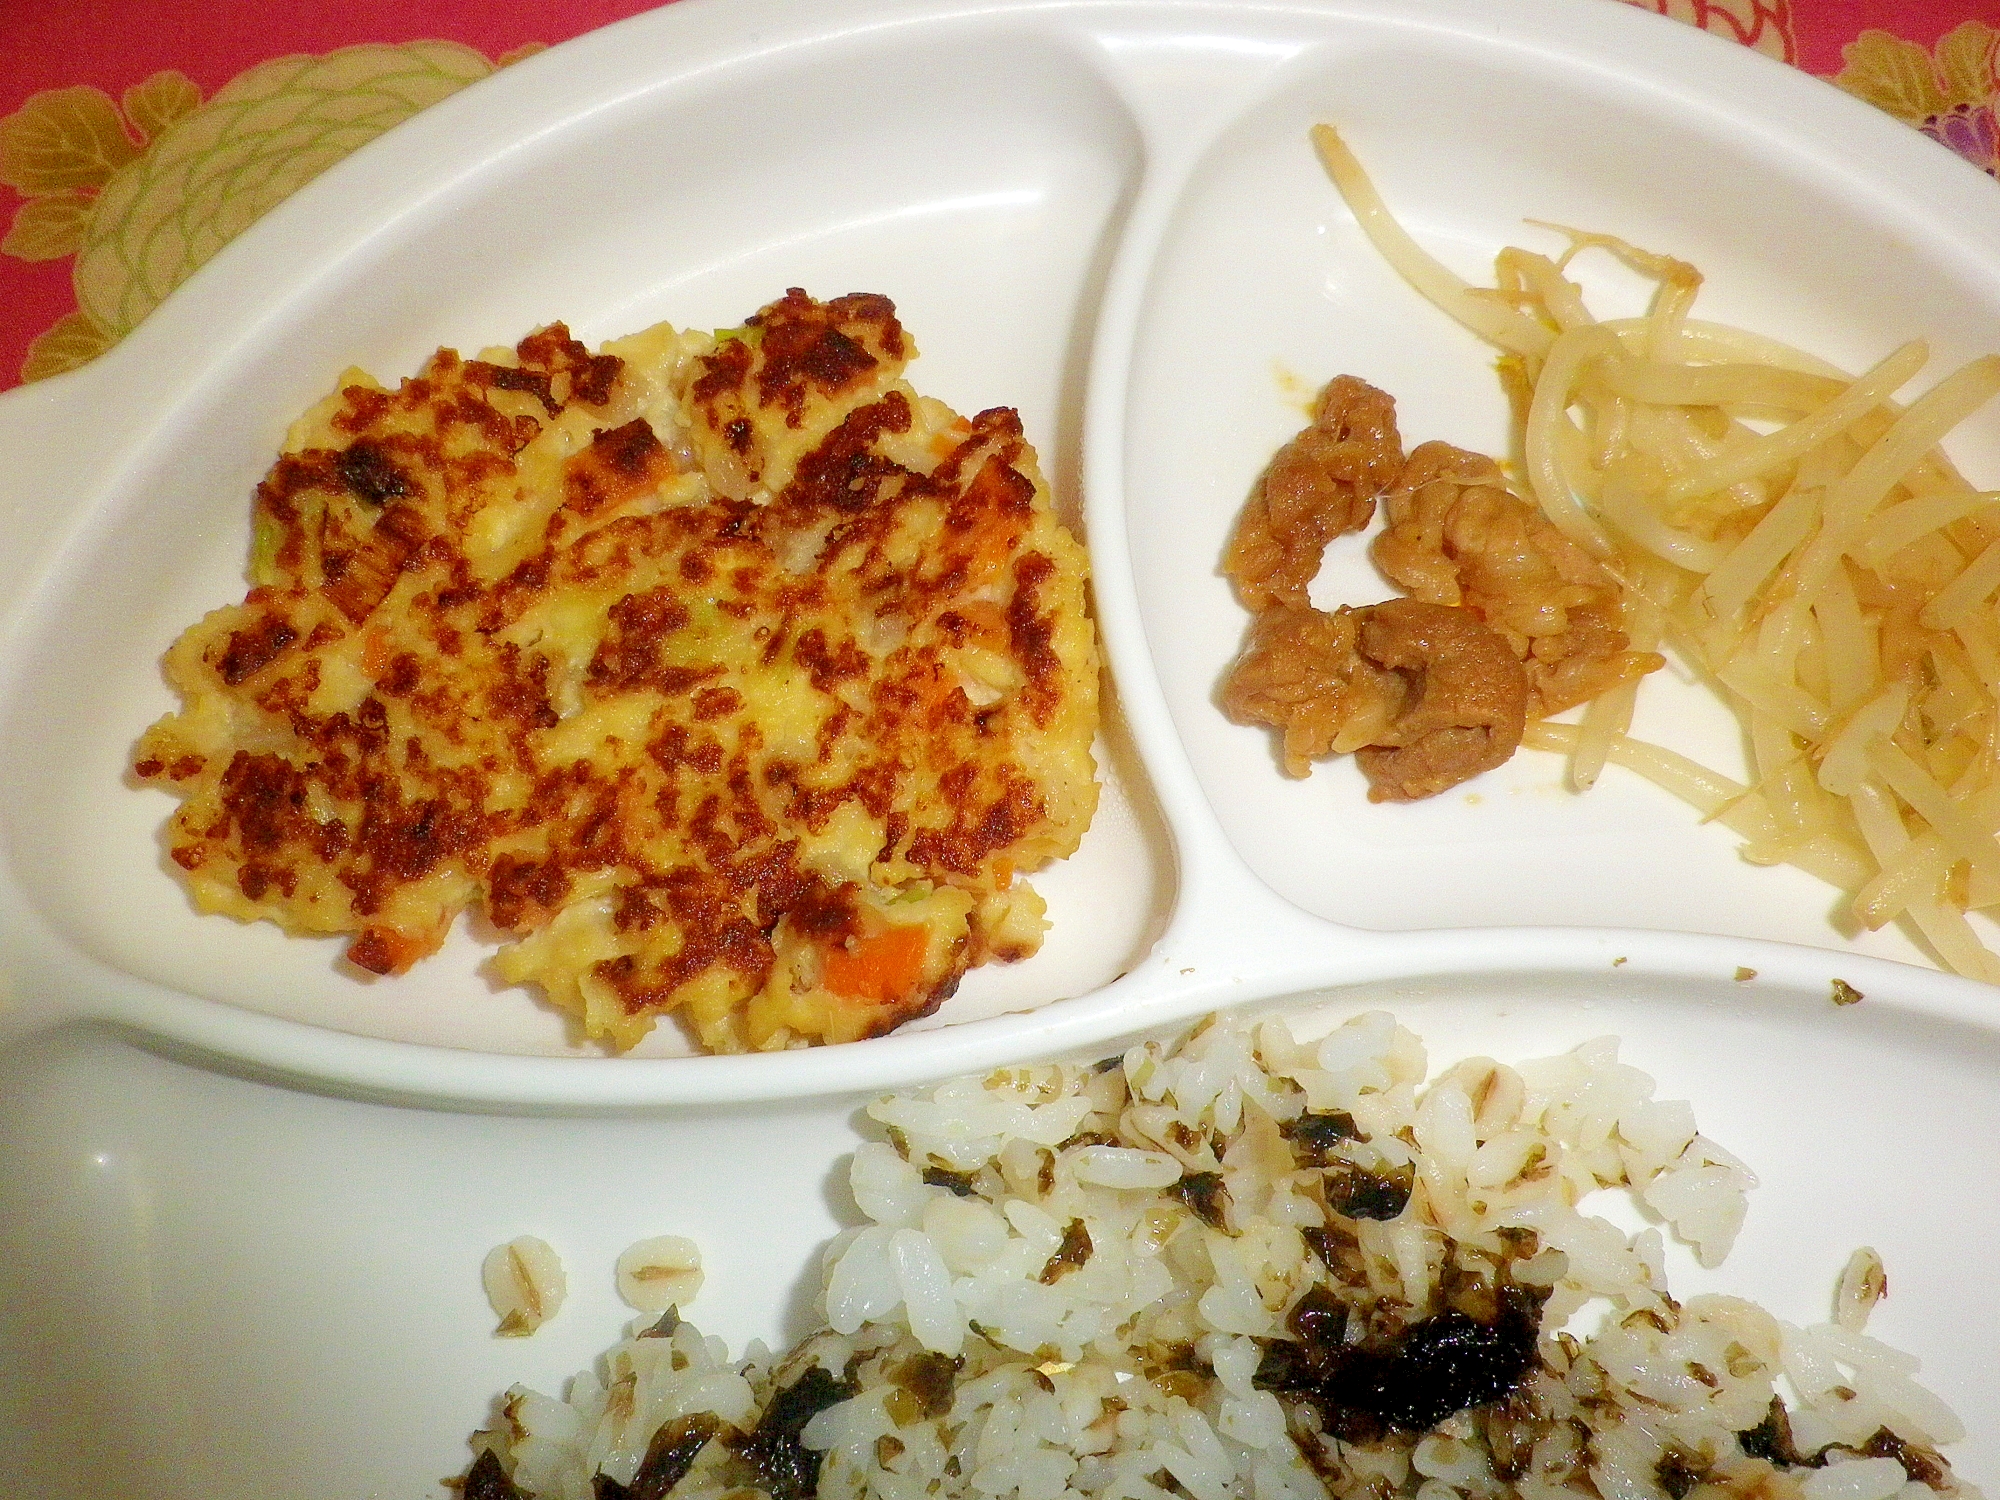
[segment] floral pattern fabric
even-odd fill
[[[108,0],[85,11],[66,0],[12,0],[0,15],[0,390],[84,365],[124,336],[231,237],[328,166],[402,120],[525,53],[648,8],[644,0],[461,0],[374,5],[314,0],[274,8],[263,0]],[[2000,177],[2000,37],[1994,0],[1624,0],[1817,74],[1909,125],[1993,176]],[[247,37],[265,50],[231,71],[227,54]],[[146,53],[179,43],[170,66],[145,67]],[[206,93],[196,77],[220,71],[223,78]]]
[[[1865,30],[1846,50],[1846,65],[1833,80],[1843,88],[1923,132],[1993,176],[2000,178],[2000,154],[1996,154],[1996,110],[2000,97],[2000,29],[1975,18],[1956,25],[1929,49],[1886,30]]]

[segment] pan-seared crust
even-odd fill
[[[476,902],[513,937],[496,966],[579,1016],[586,1034],[626,1047],[674,1012],[713,1050],[772,1048],[874,1035],[936,1007],[972,965],[1039,946],[1041,902],[1015,875],[1073,851],[1093,812],[1097,662],[1079,546],[1051,515],[1046,487],[1013,411],[959,418],[900,379],[913,350],[885,298],[858,295],[819,305],[796,291],[720,338],[657,328],[590,353],[557,325],[475,361],[444,351],[393,392],[356,373],[297,425],[258,493],[251,593],[187,631],[165,662],[185,706],[148,730],[134,758],[137,774],[181,793],[168,844],[200,907],[307,933],[350,933],[349,959],[375,973],[399,973],[438,948],[458,912]]]

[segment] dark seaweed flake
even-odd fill
[[[1338,1326],[1344,1336],[1344,1319],[1304,1324],[1317,1335],[1314,1343],[1299,1342],[1290,1353],[1282,1340],[1268,1344],[1254,1383],[1307,1400],[1319,1411],[1329,1433],[1348,1441],[1369,1441],[1381,1427],[1422,1432],[1461,1410],[1491,1404],[1509,1396],[1533,1366],[1540,1314],[1540,1302],[1518,1286],[1502,1289],[1497,1318],[1485,1323],[1452,1308],[1410,1326],[1399,1338],[1380,1344],[1343,1344],[1326,1337]]]
[[[1337,1225],[1305,1228],[1301,1233],[1308,1246],[1334,1276],[1347,1285],[1365,1287],[1368,1283],[1368,1275],[1358,1240],[1353,1232]]]
[[[1863,1457],[1889,1457],[1897,1461],[1903,1468],[1907,1477],[1922,1483],[1934,1490],[1942,1491],[1948,1486],[1948,1469],[1940,1455],[1917,1444],[1904,1440],[1884,1426],[1878,1429],[1859,1451]]]
[[[1093,1252],[1092,1242],[1083,1220],[1079,1218],[1070,1220],[1065,1228],[1059,1247],[1045,1265],[1039,1276],[1040,1284],[1051,1285],[1086,1263]]]
[[[910,1356],[890,1373],[890,1381],[916,1399],[920,1418],[929,1420],[944,1416],[950,1409],[954,1393],[956,1376],[965,1361],[940,1353],[928,1351]]]
[[[1317,1357],[1329,1356],[1344,1346],[1349,1313],[1347,1305],[1323,1285],[1315,1285],[1307,1291],[1287,1318],[1287,1326],[1305,1349]]]
[[[493,1451],[489,1449],[481,1453],[468,1471],[461,1490],[462,1500],[532,1500],[532,1496],[515,1485]]]
[[[711,1413],[699,1412],[679,1417],[662,1425],[655,1433],[628,1490],[630,1500],[664,1500],[689,1471],[705,1446],[721,1428],[721,1420]]]
[[[1168,1190],[1169,1194],[1183,1204],[1200,1219],[1211,1227],[1226,1232],[1230,1197],[1222,1175],[1216,1172],[1186,1173]]]
[[[1655,1477],[1661,1489],[1673,1500],[1682,1500],[1702,1482],[1708,1471],[1708,1465],[1678,1448],[1669,1448],[1660,1458],[1655,1466]]]
[[[1738,1442],[1747,1456],[1762,1459],[1783,1467],[1810,1465],[1815,1462],[1801,1453],[1795,1445],[1787,1411],[1781,1399],[1774,1396],[1763,1420],[1756,1427],[1737,1433]]]
[[[1281,1132],[1291,1144],[1295,1158],[1301,1167],[1323,1167],[1334,1157],[1335,1149],[1344,1142],[1366,1140],[1350,1114],[1343,1111],[1320,1113],[1307,1112],[1280,1126]]]
[[[944,1167],[934,1165],[925,1168],[922,1173],[922,1181],[927,1185],[945,1187],[958,1197],[975,1196],[974,1173],[953,1171]]]
[[[738,1453],[755,1470],[761,1485],[774,1500],[814,1500],[822,1455],[803,1446],[799,1435],[814,1415],[856,1395],[859,1389],[858,1381],[837,1378],[815,1364],[792,1384],[773,1396],[755,1430],[736,1444]]]
[[[1385,1222],[1397,1218],[1407,1206],[1414,1184],[1414,1170],[1408,1167],[1392,1172],[1378,1172],[1351,1166],[1346,1171],[1327,1174],[1325,1190],[1328,1207],[1335,1213],[1351,1219],[1365,1219]]]

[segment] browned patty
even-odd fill
[[[858,295],[818,304],[796,289],[727,335],[684,334],[663,326],[589,352],[558,324],[474,361],[444,350],[393,392],[354,372],[295,428],[257,495],[251,591],[187,631],[165,662],[184,704],[140,741],[135,771],[181,794],[169,846],[199,906],[304,932],[351,934],[347,957],[374,973],[400,973],[439,947],[459,911],[476,903],[511,939],[495,960],[504,978],[537,984],[594,1036],[628,1047],[671,1012],[716,1051],[776,1047],[873,1035],[935,1007],[974,963],[1029,954],[1041,940],[1041,902],[1016,875],[1073,850],[1093,811],[1097,665],[1081,548],[1054,518],[1035,458],[1011,409],[960,418],[901,379],[914,348],[886,298]]]

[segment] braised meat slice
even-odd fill
[[[1241,517],[1223,564],[1247,607],[1256,612],[1275,604],[1305,606],[1307,585],[1318,570],[1326,544],[1337,536],[1360,530],[1374,515],[1376,495],[1397,482],[1405,464],[1391,397],[1356,377],[1342,375],[1329,382],[1317,399],[1311,423],[1273,457]]]
[[[1438,605],[1462,607],[1501,635],[1527,670],[1529,719],[1546,718],[1664,665],[1657,653],[1632,651],[1623,625],[1620,583],[1590,553],[1556,529],[1534,506],[1510,492],[1493,460],[1443,442],[1427,442],[1412,451],[1396,485],[1381,498],[1387,524],[1372,544],[1372,557],[1385,575],[1414,598]]]

